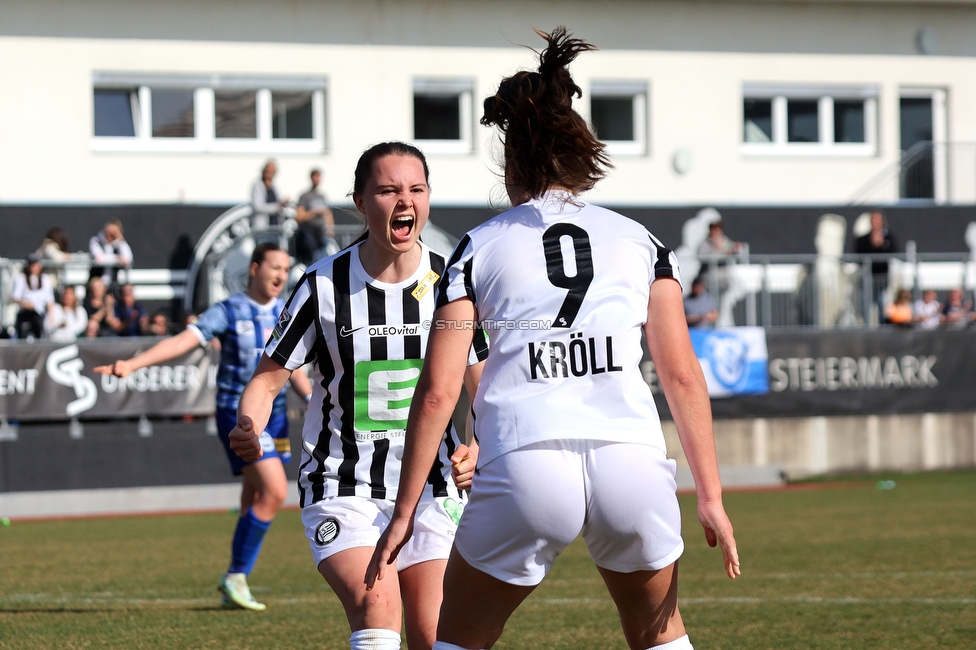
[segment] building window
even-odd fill
[[[272,91],[273,116],[272,127],[272,138],[277,139],[311,139],[313,135],[313,94],[309,92],[278,92]]]
[[[136,137],[136,124],[135,117],[138,113],[138,94],[137,89],[94,88],[94,134],[98,136],[119,137]]]
[[[214,90],[214,129],[216,138],[243,138],[252,139],[257,138],[257,96],[256,91]]]
[[[186,138],[195,137],[194,120],[194,93],[193,89],[152,88],[150,92],[151,100],[152,138],[168,138],[173,137]]]
[[[464,79],[415,79],[413,83],[413,139],[423,145],[424,149],[431,153],[468,153],[472,151],[472,105],[473,81]]]
[[[876,152],[877,86],[858,86],[818,87],[748,84],[744,87],[743,108],[743,151],[747,153],[821,155],[872,155]]]
[[[612,154],[644,154],[647,150],[646,123],[647,87],[644,82],[611,81],[593,81],[590,87],[590,119],[592,128],[597,138],[606,144],[607,151]]]
[[[282,153],[321,153],[325,148],[325,80],[302,78],[255,78],[214,75],[206,77],[97,73],[94,80],[93,129],[93,149],[112,151],[170,151]]]

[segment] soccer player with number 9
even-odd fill
[[[514,207],[469,232],[457,245],[440,289],[430,343],[409,416],[397,503],[389,526],[378,544],[365,578],[377,590],[389,579],[388,568],[416,532],[415,508],[463,377],[471,333],[458,322],[484,322],[491,346],[473,405],[480,454],[470,497],[447,568],[435,650],[491,648],[512,612],[541,581],[558,554],[581,533],[618,609],[625,637],[630,648],[691,649],[677,605],[677,561],[683,550],[673,461],[668,459],[658,412],[639,368],[642,335],[647,343],[696,483],[699,518],[710,546],[720,545],[727,574],[733,579],[740,571],[731,523],[723,507],[708,396],[701,370],[691,345],[684,316],[680,279],[674,254],[639,224],[578,197],[605,175],[609,163],[602,145],[571,106],[573,95],[582,96],[566,67],[580,53],[593,47],[558,28],[550,34],[539,33],[547,42],[537,73],[524,71],[503,80],[495,95],[485,100],[482,124],[499,126],[503,139],[506,189]]]

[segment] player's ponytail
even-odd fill
[[[593,45],[569,36],[565,27],[558,27],[549,34],[535,30],[549,45],[539,54],[539,67],[537,72],[522,71],[502,81],[495,95],[485,99],[482,125],[497,125],[503,135],[505,166],[505,182],[513,201],[518,202],[537,197],[553,186],[563,187],[575,194],[591,189],[606,173],[611,164],[604,151],[604,146],[593,134],[584,120],[572,108],[572,96],[581,97],[582,91],[569,74],[568,66],[581,52],[596,49]]]

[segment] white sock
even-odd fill
[[[400,650],[401,646],[401,638],[399,633],[391,630],[383,629],[364,629],[353,632],[350,637],[350,650]]]
[[[689,638],[687,634],[679,638],[665,644],[652,647],[646,650],[694,650]]]
[[[459,646],[441,641],[436,641],[432,647],[432,650],[468,650]]]

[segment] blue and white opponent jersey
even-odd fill
[[[215,337],[221,341],[220,361],[217,380],[217,407],[236,410],[243,390],[252,376],[284,306],[284,302],[277,297],[263,306],[243,293],[238,293],[225,300],[214,305],[200,316],[196,323],[188,326],[199,338],[202,346]],[[286,409],[286,388],[274,400],[273,411]]]
[[[641,374],[643,326],[647,320],[650,284],[661,277],[680,281],[675,255],[638,223],[617,213],[592,205],[564,192],[551,192],[502,213],[463,236],[448,264],[438,297],[438,306],[466,297],[474,302],[480,322],[491,344],[473,407],[480,466],[508,451],[543,440],[582,439],[647,444],[666,449],[659,417],[649,388]]]

